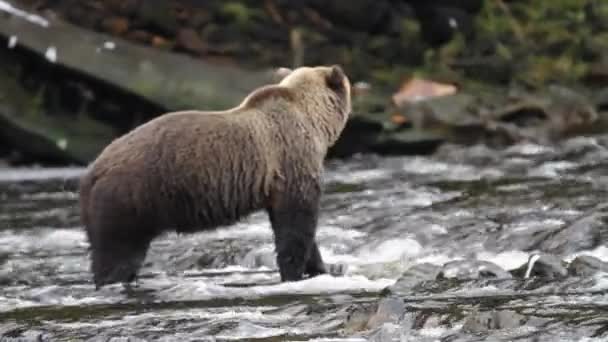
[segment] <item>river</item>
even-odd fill
[[[78,221],[76,180],[82,168],[21,168],[0,170],[0,341],[455,341],[603,341],[608,339],[608,249],[606,245],[608,214],[608,136],[573,138],[551,147],[523,143],[500,151],[481,146],[462,147],[447,145],[430,157],[384,157],[365,155],[328,162],[318,240],[324,258],[337,273],[291,283],[280,283],[273,254],[272,234],[265,213],[257,213],[235,225],[211,232],[188,235],[168,234],[154,241],[137,284],[129,290],[114,284],[95,292],[88,269],[87,242]]]

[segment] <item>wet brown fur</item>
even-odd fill
[[[265,209],[269,212],[277,244],[285,253],[303,240],[309,240],[310,230],[314,233],[320,189],[320,178],[327,149],[337,140],[346,122],[350,109],[350,83],[339,67],[297,68],[278,84],[262,87],[251,93],[238,107],[222,112],[187,111],[168,113],[136,128],[108,145],[91,165],[81,180],[80,189],[81,216],[91,247],[92,269],[97,287],[114,282],[128,282],[134,279],[144,259],[150,242],[164,231],[195,232],[232,224],[254,211]],[[299,279],[302,269],[289,276],[282,270],[283,280]],[[303,243],[303,255],[319,253],[315,244],[311,253]],[[302,212],[301,223],[291,221]],[[291,261],[279,262],[284,270]],[[303,257],[284,256],[286,260]]]

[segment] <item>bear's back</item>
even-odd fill
[[[124,204],[137,206],[132,209],[144,216],[155,215],[162,211],[167,221],[175,224],[179,232],[232,223],[239,217],[263,206],[266,183],[272,178],[269,169],[270,162],[263,151],[265,145],[245,118],[256,113],[245,113],[230,118],[230,114],[206,114],[202,112],[181,112],[168,114],[137,128],[115,141],[106,148],[92,166],[91,173],[93,178],[113,180],[104,186],[111,187],[117,201],[126,198],[137,199]]]

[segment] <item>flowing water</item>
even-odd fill
[[[185,235],[168,234],[154,241],[137,284],[128,290],[117,284],[94,291],[88,269],[88,245],[78,220],[76,180],[82,169],[7,169],[0,172],[0,341],[411,341],[599,341],[608,340],[608,253],[607,238],[608,205],[604,204],[608,190],[608,137],[575,138],[551,147],[523,144],[499,151],[480,146],[466,147],[446,146],[431,157],[400,157],[356,156],[348,160],[328,162],[318,239],[325,262],[342,266],[342,275],[326,275],[291,283],[280,283],[274,259],[272,235],[265,213],[257,213],[235,225],[211,232]]]

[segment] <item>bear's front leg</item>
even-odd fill
[[[318,249],[315,242],[315,237],[318,217],[320,192],[315,185],[314,189],[304,193],[290,193],[286,192],[282,195],[275,197],[271,206],[268,210],[270,220],[274,234],[277,257],[277,263],[280,271],[281,281],[297,281],[302,279],[305,273],[311,272],[317,274],[321,271],[319,262],[322,263]]]

